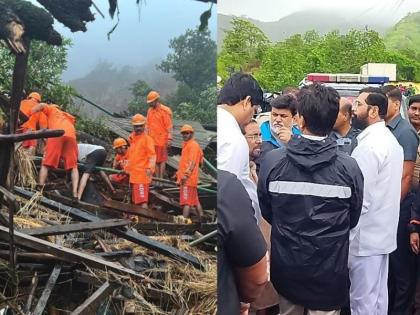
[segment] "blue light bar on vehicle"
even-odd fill
[[[385,76],[365,76],[358,74],[354,74],[340,73],[336,74],[322,73],[311,73],[306,76],[307,81],[317,82],[330,83],[364,83],[379,84],[383,84],[389,82],[389,77]]]
[[[385,76],[366,76],[367,80],[366,83],[372,83],[381,84],[388,83],[389,81],[389,77]]]

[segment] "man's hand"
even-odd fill
[[[410,243],[412,251],[417,255],[419,254],[420,243],[420,239],[419,234],[420,233],[414,232],[410,234]]]
[[[280,128],[278,134],[277,134],[279,139],[284,143],[288,143],[290,140],[292,136],[292,132],[290,128],[284,126]]]
[[[168,146],[168,148],[172,146],[172,139],[168,139],[167,148]]]
[[[181,179],[180,183],[181,185],[185,185],[186,182],[188,178],[185,174]]]
[[[247,315],[249,314],[250,304],[251,303],[245,303],[241,302],[240,305],[240,315]]]

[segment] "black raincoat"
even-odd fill
[[[349,230],[357,225],[362,208],[363,194],[363,176],[355,160],[346,154],[338,151],[336,142],[330,138],[318,141],[295,135],[289,142],[287,148],[278,149],[268,153],[261,163],[258,188],[259,199],[263,217],[272,225],[271,240],[271,281],[278,292],[293,303],[312,310],[322,310],[326,311],[340,309],[348,303],[349,293],[348,261],[349,243]]]

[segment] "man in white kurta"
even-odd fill
[[[351,285],[350,292],[350,303],[352,315],[383,315],[388,313],[388,292],[387,287],[389,254],[397,248],[396,238],[399,215],[402,170],[403,166],[403,150],[396,139],[385,125],[384,119],[387,109],[387,97],[383,94],[369,91],[361,93],[355,102],[354,115],[361,128],[366,127],[357,138],[358,144],[352,154],[358,163],[364,177],[364,195],[362,212],[358,224],[350,233],[349,268]]]
[[[255,112],[255,106],[263,102],[263,92],[255,79],[251,75],[240,73],[235,73],[230,77],[221,90],[219,95],[217,111],[217,123],[218,127],[217,134],[217,165],[218,169],[224,170],[236,175],[248,192],[254,208],[258,223],[261,217],[261,213],[258,202],[257,189],[256,184],[249,178],[249,148],[245,137],[241,129],[250,122]]]

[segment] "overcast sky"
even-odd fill
[[[56,29],[65,37],[70,38],[73,42],[73,47],[69,49],[68,69],[63,76],[65,80],[75,79],[85,75],[101,60],[108,61],[118,66],[128,65],[133,66],[140,66],[150,63],[155,63],[164,58],[169,52],[169,40],[183,34],[188,28],[192,29],[199,25],[201,14],[210,7],[208,3],[191,0],[142,0],[141,10],[136,4],[136,0],[122,0],[118,1],[120,8],[120,23],[111,36],[111,41],[107,40],[107,34],[117,22],[116,15],[112,21],[108,13],[109,4],[107,0],[94,0],[95,3],[105,15],[105,20],[94,10],[92,10],[96,17],[96,20],[87,24],[87,33],[80,32],[72,33],[56,21]],[[217,20],[216,13],[216,6],[213,6],[212,15],[209,26],[214,40],[216,37]],[[35,0],[29,0],[38,5]]]
[[[420,11],[420,0],[331,0],[257,0],[218,0],[218,12],[224,14],[239,16],[244,15],[248,17],[262,21],[276,21],[283,17],[292,13],[304,10],[320,10],[344,13],[360,18],[379,18],[390,19],[394,24],[409,12],[413,12]]]

